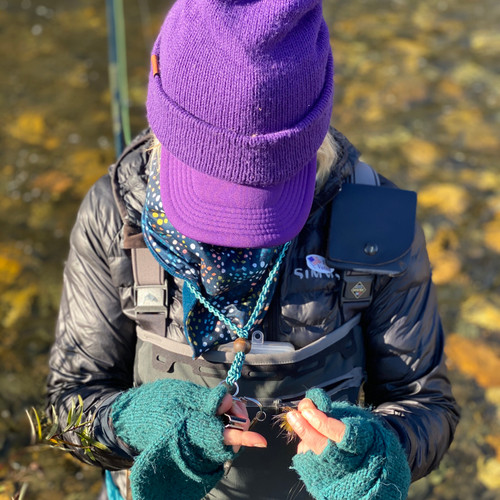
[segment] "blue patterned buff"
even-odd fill
[[[142,226],[145,242],[155,257],[165,270],[172,275],[191,282],[211,304],[228,318],[238,327],[242,328],[251,316],[266,280],[283,247],[261,248],[233,248],[216,246],[195,241],[178,232],[167,219],[163,210],[160,193],[159,174],[159,163],[154,151],[151,157],[151,171],[148,182],[146,200],[142,215]],[[186,337],[196,357],[217,345],[228,343],[236,338],[235,332],[231,331],[199,302],[187,286],[183,286],[184,326]],[[268,308],[276,285],[277,277],[273,278],[265,305],[252,326],[260,325]]]

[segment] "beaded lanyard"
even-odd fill
[[[210,303],[190,281],[185,281],[190,290],[205,308],[226,325],[229,329],[234,331],[238,336],[234,343],[235,357],[227,374],[225,382],[229,387],[235,386],[237,381],[240,377],[246,354],[250,352],[251,344],[248,338],[250,330],[263,307],[273,280],[277,274],[291,242],[287,242],[283,247],[264,284],[260,295],[253,311],[246,324],[241,328],[236,325],[224,314]]]

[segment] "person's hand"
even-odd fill
[[[227,413],[249,420],[244,406],[227,395],[227,390],[222,384],[213,388],[203,387],[191,382],[173,379],[162,379],[123,391],[112,404],[111,418],[115,434],[133,450],[135,457],[130,476],[133,499],[163,498],[167,490],[170,498],[202,498],[220,481],[224,472],[224,463],[235,458],[234,446],[266,446],[265,439],[258,434],[245,430],[225,429],[220,414]]]
[[[241,446],[252,447],[266,447],[267,445],[266,439],[261,435],[255,432],[249,431],[250,421],[245,404],[232,398],[230,394],[226,394],[217,410],[217,415],[227,414],[246,419],[246,423],[243,431],[237,429],[227,428],[225,429],[223,434],[224,438],[224,444],[233,446],[234,453],[237,453]]]
[[[292,411],[287,414],[287,419],[289,424],[300,439],[300,443],[298,444],[297,453],[304,453],[309,450],[318,455],[326,448],[329,439],[338,444],[343,438],[346,427],[344,423],[339,420],[329,417],[317,408],[310,399],[306,398],[300,402],[296,411]]]
[[[287,414],[288,421],[301,440],[298,449],[298,453],[292,458],[292,468],[296,471],[312,498],[327,500],[338,500],[364,498],[374,498],[388,500],[399,500],[406,498],[411,478],[411,474],[406,455],[395,432],[385,426],[382,418],[365,408],[345,402],[332,401],[324,390],[317,388],[306,391],[306,398],[299,403],[297,410]]]

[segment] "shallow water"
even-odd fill
[[[498,159],[500,123],[500,5],[497,0],[352,1],[324,1],[325,16],[330,27],[336,67],[333,123],[362,151],[365,160],[403,187],[419,192],[419,217],[425,229],[448,340],[449,365],[463,416],[454,444],[438,470],[411,487],[411,499],[500,499],[500,276],[498,269],[500,249],[500,164]],[[107,69],[107,46],[104,2],[93,0],[0,0],[0,109],[2,118],[0,140],[0,313],[0,500],[8,499],[27,482],[26,499],[94,499],[100,483],[99,472],[55,451],[28,447],[29,428],[23,410],[42,401],[48,351],[51,343],[70,231],[79,202],[91,184],[107,170],[114,157]],[[132,0],[125,2],[132,128],[135,133],[145,126],[144,101],[149,48],[165,9],[163,2]]]

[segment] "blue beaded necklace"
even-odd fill
[[[275,279],[283,260],[290,245],[288,241],[283,247],[278,258],[270,272],[264,284],[254,309],[247,323],[241,328],[236,325],[223,313],[206,300],[197,288],[190,282],[186,282],[192,293],[205,307],[209,311],[221,321],[230,329],[234,331],[242,339],[248,339],[249,333],[266,302],[266,300],[271,284]],[[235,357],[227,374],[225,381],[229,386],[233,387],[240,377],[246,354],[244,350],[236,351]]]

